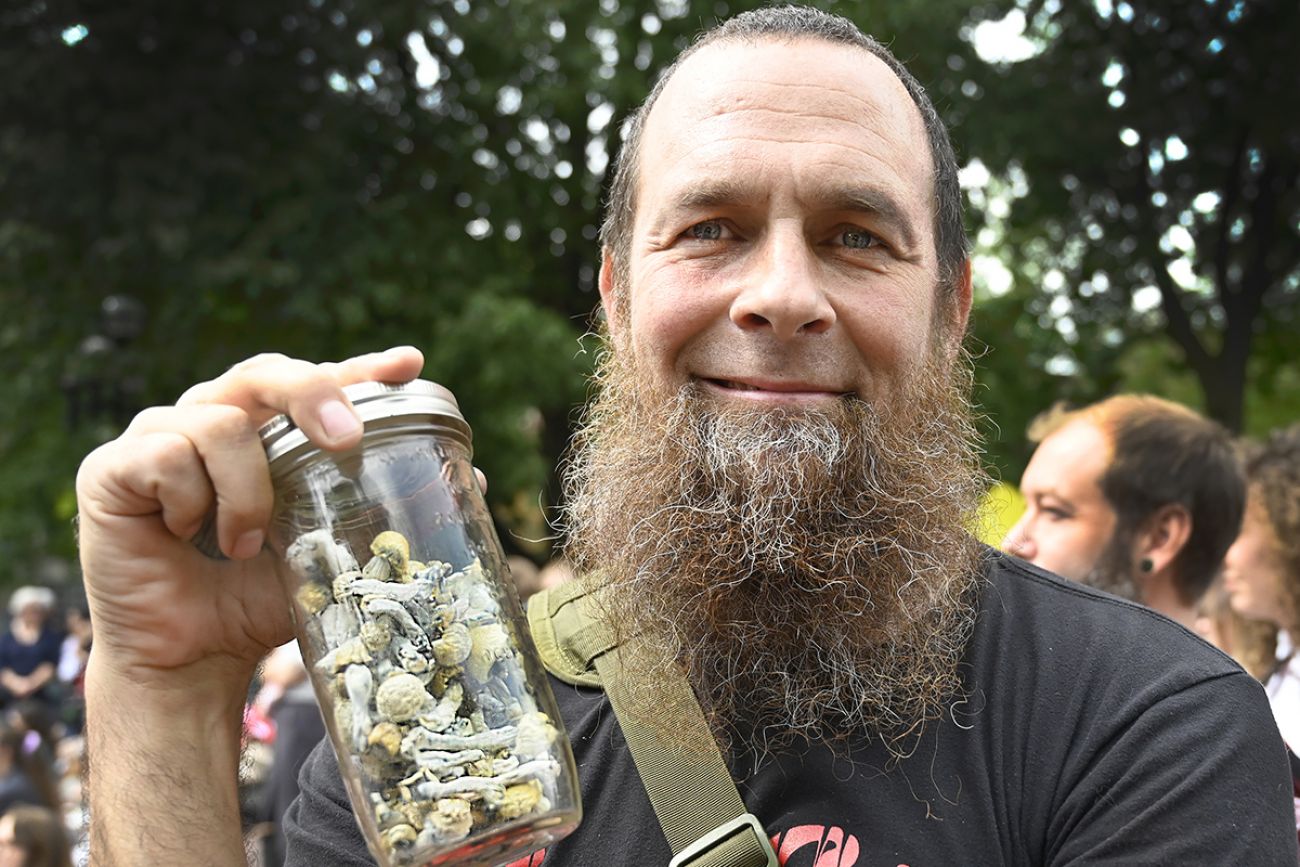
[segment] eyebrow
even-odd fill
[[[1061,504],[1069,510],[1074,511],[1077,507],[1073,500],[1062,495],[1054,487],[1034,492],[1033,499],[1036,503],[1041,502],[1044,498],[1049,497]]]
[[[910,249],[917,245],[917,232],[905,209],[889,192],[879,188],[854,186],[848,187],[836,186],[820,193],[816,198],[828,205],[830,210],[870,214],[889,226],[897,233],[906,247]]]
[[[917,245],[917,230],[898,200],[884,189],[871,187],[831,185],[813,191],[811,198],[821,209],[867,214],[886,224],[897,233],[904,246],[911,249]],[[720,178],[707,180],[686,188],[672,200],[664,216],[721,207],[752,204],[763,198],[757,190],[743,183]]]

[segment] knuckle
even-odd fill
[[[196,384],[185,390],[177,399],[177,405],[181,405],[206,402],[208,393],[212,391],[214,384],[210,381],[205,381]]]
[[[149,438],[148,445],[142,450],[141,455],[153,468],[153,474],[160,477],[170,477],[189,471],[195,464],[197,457],[193,444],[186,438],[178,434],[158,434]]]
[[[78,499],[84,499],[89,492],[97,485],[99,478],[105,468],[112,465],[112,458],[107,456],[109,452],[113,451],[116,441],[102,445],[89,452],[79,465],[74,484],[75,489]]]
[[[228,369],[227,374],[241,374],[261,367],[293,361],[290,357],[282,353],[274,352],[267,352],[257,354],[234,364]]]
[[[153,406],[145,409],[136,414],[128,425],[123,435],[124,437],[137,434],[142,431],[153,430],[165,425],[173,411],[172,407]]]
[[[242,408],[227,404],[212,404],[205,407],[200,425],[204,434],[220,441],[239,441],[251,438],[254,434],[252,421],[248,413]]]

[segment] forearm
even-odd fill
[[[27,678],[27,687],[29,692],[33,693],[38,691],[48,684],[53,677],[56,669],[53,663],[46,662],[39,665]]]
[[[231,689],[195,689],[193,685],[172,690],[164,684],[144,684],[101,670],[92,654],[86,682],[86,693],[91,831],[91,861],[98,867],[131,867],[143,864],[191,864],[206,867],[243,867],[246,861],[242,844],[237,787],[242,696]]]

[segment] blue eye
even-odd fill
[[[720,223],[716,221],[708,221],[693,226],[688,230],[688,234],[693,238],[701,240],[716,240],[720,239],[722,232],[722,227]]]
[[[879,241],[871,234],[863,230],[857,229],[846,229],[841,235],[841,240],[845,247],[856,249],[866,249]]]

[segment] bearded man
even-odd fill
[[[1151,395],[1118,395],[1074,411],[1054,408],[1035,420],[1028,433],[1038,445],[1020,481],[1027,508],[1003,542],[1004,549],[1046,570],[1143,604],[1192,629],[1199,604],[1241,527],[1246,498],[1245,478],[1227,429],[1187,408]]]
[[[888,52],[841,17],[783,7],[745,14],[702,37],[666,74],[632,122],[612,189],[600,282],[609,338],[595,400],[569,466],[568,549],[584,579],[601,588],[601,617],[618,633],[638,636],[657,664],[641,671],[636,703],[652,708],[670,668],[685,673],[745,800],[785,865],[940,863],[1292,863],[1296,857],[1286,758],[1259,684],[1174,624],[977,546],[962,529],[981,487],[966,403],[968,372],[960,347],[972,296],[955,161],[944,129],[920,86]],[[325,366],[261,357],[189,392],[178,407],[147,412],[122,439],[89,457],[80,476],[83,558],[99,637],[89,679],[95,847],[106,863],[240,863],[233,791],[238,703],[259,651],[288,635],[286,605],[274,606],[258,555],[272,500],[254,425],[283,410],[323,447],[349,448],[361,434],[339,385],[368,378],[402,382],[419,371],[419,354],[406,349]],[[579,763],[585,819],[574,834],[521,864],[665,865],[671,853],[605,692],[552,682]],[[303,794],[288,816],[289,864],[369,864],[330,751],[322,745],[303,770]],[[214,501],[226,564],[202,563],[183,540]],[[195,589],[196,568],[226,583]]]

